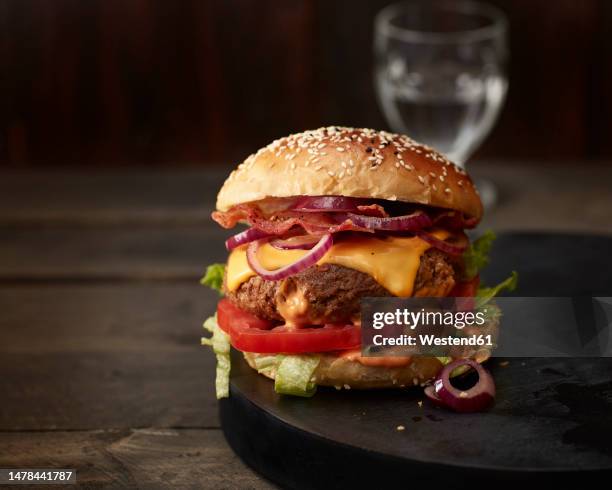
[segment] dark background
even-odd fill
[[[386,128],[375,99],[372,80],[372,27],[374,14],[390,1],[298,0],[149,1],[145,0],[0,0],[0,167],[47,167],[55,165],[96,166],[100,165],[233,163],[276,137],[329,123]],[[612,2],[604,0],[495,0],[510,17],[511,33],[510,89],[499,123],[476,158],[564,161],[609,159],[612,155]]]

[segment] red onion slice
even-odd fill
[[[446,407],[445,403],[443,402],[441,398],[439,398],[435,391],[435,389],[434,385],[430,385],[426,387],[425,386],[424,392],[428,399],[434,404],[438,406],[445,407]]]
[[[431,226],[431,220],[423,211],[418,211],[409,215],[385,218],[369,216],[365,216],[352,213],[347,213],[347,218],[351,220],[355,225],[370,229],[390,231],[414,231]]]
[[[431,234],[421,231],[417,231],[416,234],[418,237],[427,242],[434,247],[449,255],[461,255],[466,250],[466,246],[460,246],[451,244],[443,240],[437,238]]]
[[[321,239],[321,235],[301,235],[283,239],[274,239],[270,241],[270,245],[275,248],[281,250],[296,250],[294,249],[308,250],[312,249]]]
[[[294,211],[305,212],[344,212],[357,211],[357,206],[364,203],[364,199],[354,198],[342,196],[318,196],[316,197],[305,197],[298,201],[293,208]]]
[[[250,228],[233,236],[226,240],[225,245],[227,250],[230,251],[239,246],[243,244],[251,242],[269,236],[269,234],[255,228]]]
[[[448,364],[444,367],[433,385],[437,396],[447,407],[459,412],[472,412],[481,411],[489,407],[493,402],[495,395],[495,386],[494,381],[490,373],[476,361],[469,359],[458,359]],[[450,379],[451,373],[457,368],[466,365],[471,366],[477,373],[479,378],[476,384],[467,390],[461,390],[452,386]]]
[[[258,240],[250,243],[247,249],[247,260],[249,265],[253,271],[266,280],[276,281],[298,273],[314,265],[330,249],[333,244],[333,238],[331,234],[325,234],[313,248],[305,255],[294,263],[288,265],[275,270],[271,271],[262,267],[257,257],[257,252],[260,246],[268,240],[266,239]]]

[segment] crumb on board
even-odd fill
[[[405,426],[401,425],[398,425],[396,428],[397,431],[403,431],[405,430]]]
[[[501,361],[499,364],[500,367],[505,367],[509,365],[509,361]]]

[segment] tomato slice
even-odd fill
[[[316,326],[297,329],[288,329],[284,326],[272,328],[273,323],[258,318],[238,308],[227,299],[223,299],[218,303],[217,317],[220,328],[229,334],[232,345],[237,349],[245,352],[268,353],[295,353],[324,352],[359,348],[361,343],[361,332],[359,327],[355,325],[327,325],[320,327]]]
[[[458,282],[453,288],[448,295],[450,297],[475,297],[479,286],[480,280],[479,276],[477,274],[472,280],[463,282]]]
[[[471,311],[475,308],[475,303],[474,299],[476,295],[479,286],[480,280],[478,275],[471,280],[457,283],[447,296],[458,298],[467,298],[463,300],[456,300],[456,307],[457,311]]]
[[[233,330],[240,328],[249,329],[255,329],[268,330],[274,326],[273,322],[261,319],[235,306],[230,300],[225,298],[219,301],[217,309],[217,320],[221,329],[231,336]]]

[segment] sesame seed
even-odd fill
[[[327,173],[331,176],[333,177],[334,176],[334,172],[332,171],[328,171]]]
[[[451,193],[451,189],[447,187],[448,188],[445,188],[444,192],[447,193],[451,194],[449,193]]]
[[[403,431],[405,430],[405,426],[401,425],[398,425],[396,429],[398,431]]]
[[[405,151],[414,154],[422,154],[427,158],[440,163],[440,171],[431,172],[431,176],[424,174],[417,177],[422,184],[426,184],[432,176],[438,182],[445,182],[448,175],[447,168],[452,168],[456,175],[466,175],[465,171],[451,162],[441,154],[426,145],[419,144],[405,135],[394,134],[386,131],[377,131],[367,128],[357,128],[334,126],[329,126],[290,135],[283,138],[276,139],[267,146],[250,155],[236,170],[237,176],[249,170],[264,153],[284,159],[289,162],[299,157],[302,150],[306,150],[308,159],[304,159],[304,166],[312,166],[327,155],[322,149],[329,147],[341,153],[347,153],[352,151],[349,143],[358,142],[361,146],[361,150],[367,152],[366,159],[360,160],[359,165],[364,165],[364,169],[375,171],[385,163],[386,157],[384,150],[389,147],[395,158],[391,161],[395,168],[403,168],[409,171],[415,171],[416,167],[409,162],[404,161]],[[351,169],[357,167],[356,163],[349,160],[342,163],[340,172],[336,171],[334,176],[347,175],[354,175]],[[468,185],[470,181],[464,180],[458,186]],[[296,166],[288,164],[291,169],[297,168],[301,163]]]

